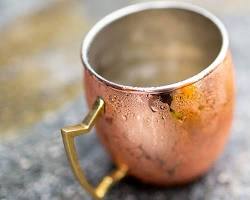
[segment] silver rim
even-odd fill
[[[129,6],[118,10],[108,15],[98,22],[94,26],[88,33],[83,42],[82,46],[81,57],[84,64],[85,68],[89,71],[101,81],[110,86],[117,89],[124,90],[128,90],[136,92],[142,92],[159,93],[174,90],[193,83],[199,81],[213,71],[224,59],[227,53],[229,44],[228,34],[225,27],[221,21],[215,16],[206,10],[200,7],[191,4],[178,2],[168,2],[158,1],[156,2],[152,2],[140,3]],[[97,34],[105,27],[117,20],[125,16],[138,12],[146,10],[155,9],[162,9],[165,8],[174,8],[187,10],[195,12],[202,15],[212,21],[216,25],[220,32],[222,37],[222,43],[221,48],[219,53],[213,62],[203,70],[197,74],[189,78],[182,81],[167,85],[162,86],[150,87],[136,87],[123,85],[112,82],[99,75],[91,66],[88,60],[88,51],[90,47],[92,42]]]

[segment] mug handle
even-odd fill
[[[75,143],[74,141],[75,137],[88,133],[90,131],[98,117],[104,112],[104,106],[105,104],[102,98],[98,97],[93,105],[91,110],[85,118],[82,123],[72,126],[61,129],[61,132],[63,141],[67,156],[73,172],[76,178],[79,182],[81,186],[89,192],[95,200],[99,200],[103,198],[111,186],[119,181],[126,176],[128,170],[126,166],[120,166],[110,174],[104,177],[97,187],[92,186],[87,180],[85,176],[84,172],[81,168],[79,160],[77,154]]]

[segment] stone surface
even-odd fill
[[[5,13],[7,24],[1,26],[0,63],[0,89],[1,93],[0,102],[1,137],[0,146],[0,200],[31,200],[36,199],[49,200],[72,199],[90,199],[88,195],[75,180],[70,170],[64,151],[59,130],[63,126],[79,122],[87,111],[84,99],[81,95],[81,68],[79,56],[79,47],[83,33],[86,29],[86,20],[92,23],[107,13],[128,3],[127,1],[114,1],[110,0],[102,7],[97,0],[93,1],[87,0],[83,2],[76,1],[72,4],[65,4],[60,1],[48,1],[54,3],[40,4],[46,12],[36,12],[31,15],[35,21],[25,16],[20,17],[20,11],[11,17]],[[219,6],[213,1],[196,1],[195,2],[212,10],[221,17],[229,30],[236,72],[237,84],[237,98],[235,118],[230,139],[224,153],[214,166],[205,176],[193,183],[182,187],[168,188],[157,188],[142,184],[131,178],[126,179],[112,189],[106,199],[143,200],[174,200],[185,199],[199,200],[203,199],[240,200],[250,199],[250,125],[250,95],[249,91],[250,79],[250,58],[249,54],[250,44],[250,9],[248,1],[220,1]],[[79,138],[77,146],[81,157],[81,164],[85,168],[89,178],[94,184],[105,174],[113,168],[112,163],[94,134]],[[37,23],[43,27],[39,33],[41,37],[37,38]],[[45,30],[67,30],[67,33],[56,32],[50,33]],[[21,30],[25,32],[21,35],[13,33]],[[59,29],[63,25],[71,27],[66,29]],[[29,38],[33,38],[31,43],[27,43]],[[3,1],[6,7],[9,1]],[[31,12],[28,6],[27,13]],[[25,23],[25,28],[21,29]]]

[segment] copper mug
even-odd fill
[[[87,35],[82,45],[82,60],[84,67],[84,83],[87,101],[92,108],[81,124],[61,129],[66,152],[73,171],[80,184],[96,199],[102,199],[110,187],[112,185],[127,175],[133,176],[144,182],[162,186],[166,186],[187,183],[204,174],[211,166],[221,153],[228,137],[231,125],[235,98],[234,73],[227,32],[223,24],[213,15],[200,7],[180,2],[148,2],[137,4],[115,11],[98,22]],[[88,133],[94,124],[100,140],[111,156],[118,169],[104,178],[97,187],[93,187],[87,180],[79,163],[74,142],[75,137]],[[152,79],[152,85],[143,83],[140,85],[135,79],[135,84],[124,84],[119,81],[125,68],[133,70],[131,59],[137,63],[158,62],[159,60],[167,65],[174,66],[182,65],[181,72],[196,66],[202,66],[199,71],[187,77],[181,75],[179,80],[172,74],[158,74],[164,82],[159,82],[157,78]],[[104,77],[105,70],[110,70],[110,66],[116,72],[108,78]],[[163,83],[169,79],[174,78],[178,81],[171,83]]]

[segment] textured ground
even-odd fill
[[[36,199],[49,200],[72,199],[89,199],[88,195],[83,191],[73,177],[66,159],[59,131],[62,126],[79,122],[86,110],[85,102],[81,94],[81,67],[79,55],[79,50],[82,37],[91,24],[110,11],[135,1],[115,0],[106,0],[104,4],[97,0],[73,1],[40,1],[25,0],[22,4],[17,0],[2,0],[0,4],[0,93],[0,129],[0,200],[31,200]],[[141,184],[130,178],[126,179],[112,189],[106,199],[144,200],[189,199],[194,200],[207,199],[240,200],[250,199],[250,125],[250,95],[249,91],[250,79],[250,58],[249,54],[250,44],[250,4],[245,0],[235,1],[202,1],[196,0],[195,2],[207,8],[220,16],[228,28],[231,38],[231,44],[236,68],[237,86],[237,102],[234,123],[230,140],[222,156],[208,174],[196,182],[186,186],[178,188],[161,189]],[[112,163],[97,140],[94,133],[79,139],[78,146],[82,164],[93,183],[97,183],[100,178],[112,168]]]

